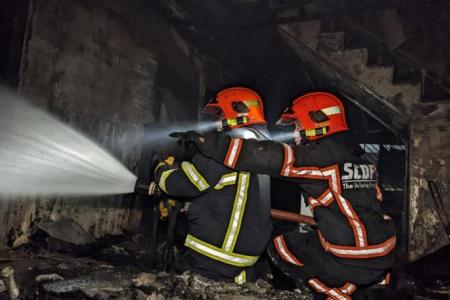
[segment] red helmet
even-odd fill
[[[315,140],[339,132],[348,130],[345,115],[345,110],[341,101],[335,96],[329,93],[323,92],[312,92],[304,95],[294,100],[291,106],[284,111],[277,123],[277,125],[296,125],[298,130],[309,140]]]
[[[208,103],[202,111],[208,113],[218,116],[222,120],[235,120],[239,118],[244,117],[245,122],[230,122],[229,128],[237,128],[254,124],[265,124],[267,123],[264,117],[263,104],[261,97],[254,91],[250,89],[242,87],[233,87],[224,90],[218,93],[215,98]]]

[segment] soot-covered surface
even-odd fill
[[[16,250],[4,249],[0,252],[0,268],[10,266],[14,269],[15,277],[20,293],[20,299],[240,299],[313,299],[307,288],[293,290],[292,286],[283,281],[288,280],[276,272],[273,272],[274,278],[270,283],[260,279],[256,282],[242,285],[226,282],[217,282],[189,272],[182,274],[176,274],[160,270],[166,266],[157,263],[158,269],[149,269],[149,263],[151,247],[150,240],[141,234],[112,237],[82,246],[78,246],[46,236],[41,232],[34,237],[33,243]],[[389,288],[360,290],[354,299],[448,299],[450,286],[449,282],[450,274],[447,267],[450,262],[446,248],[411,265],[398,265],[393,273],[393,281]],[[9,299],[8,287],[0,283],[0,299]],[[158,245],[158,262],[162,261],[163,242]]]
[[[262,280],[242,285],[226,282],[217,282],[198,275],[187,272],[179,275],[149,268],[149,254],[151,248],[147,239],[142,234],[110,238],[83,246],[77,246],[45,236],[41,233],[34,238],[34,243],[18,250],[4,250],[0,253],[1,269],[9,265],[14,269],[16,282],[20,292],[21,299],[179,299],[312,299],[311,294],[306,290],[280,290],[275,288],[269,283]],[[0,285],[0,299],[9,299],[7,285]],[[159,255],[164,246],[163,242],[158,248]]]

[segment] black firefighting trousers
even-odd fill
[[[185,252],[179,255],[172,266],[172,271],[180,274],[186,271],[196,273],[210,279],[217,281],[231,282],[235,282],[235,278],[227,277],[220,273],[216,271],[205,261],[205,257],[198,254],[190,250],[186,250]],[[270,268],[267,262],[262,261],[258,261],[255,265],[245,268],[246,276],[246,282],[253,282],[260,278],[266,279],[267,275],[270,271]]]
[[[321,244],[316,232],[302,233],[293,232],[284,234],[285,239],[288,248],[297,250],[296,255],[304,266],[300,267],[287,262],[280,257],[273,243],[269,243],[267,252],[274,265],[286,275],[293,280],[296,285],[300,288],[306,285],[314,293],[315,299],[327,299],[326,295],[317,293],[307,283],[308,279],[316,278],[325,283],[330,287],[340,287],[349,282],[362,287],[374,284],[382,280],[385,274],[385,270],[380,270],[358,267],[338,262],[334,256],[326,252]],[[357,293],[351,296],[353,299],[357,299]]]

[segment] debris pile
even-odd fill
[[[163,272],[159,273],[130,273],[124,270],[120,271],[112,270],[97,271],[71,279],[52,282],[43,284],[42,289],[50,295],[67,298],[108,299],[219,299],[237,300],[266,299],[313,299],[309,293],[297,291],[283,291],[274,289],[269,283],[259,280],[255,283],[248,283],[241,285],[231,283],[214,281],[199,275],[186,273],[179,275],[175,275]]]
[[[57,221],[39,222],[30,237],[31,243],[16,249],[11,249],[0,255],[0,261],[8,262],[8,266],[1,266],[3,279],[0,283],[0,298],[21,299],[136,299],[140,300],[149,299],[153,300],[174,299],[223,299],[234,300],[269,299],[313,299],[308,290],[296,291],[278,290],[266,281],[260,280],[256,282],[240,285],[230,282],[218,282],[193,273],[186,272],[180,275],[159,271],[166,268],[157,263],[159,270],[151,269],[151,241],[142,234],[126,235],[119,237],[111,237],[104,240],[95,240],[78,224],[70,219],[61,219]],[[164,243],[159,243],[157,249],[158,258],[163,256]]]

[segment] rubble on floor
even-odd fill
[[[33,243],[18,249],[0,249],[0,268],[4,276],[0,283],[0,300],[7,299],[125,299],[148,300],[183,299],[213,299],[236,300],[269,299],[296,299],[313,300],[312,296],[307,288],[293,290],[279,283],[288,283],[274,271],[274,279],[270,283],[260,279],[254,283],[247,283],[240,285],[234,283],[213,281],[197,274],[187,272],[177,275],[162,271],[167,265],[162,262],[163,252],[158,248],[158,270],[150,268],[150,240],[144,234],[126,235],[79,245],[66,241],[62,243],[55,236],[42,235],[42,229],[37,236],[32,236]],[[393,282],[389,289],[383,290],[366,291],[376,299],[416,299],[420,296],[436,299],[444,299],[450,292],[447,248],[440,251],[434,255],[410,265],[401,266],[399,270],[394,271]]]
[[[23,299],[115,299],[159,300],[168,299],[223,299],[228,300],[275,299],[313,299],[309,291],[293,291],[279,290],[261,279],[254,283],[248,283],[240,285],[234,283],[213,281],[197,274],[187,272],[177,275],[150,269],[146,263],[149,246],[144,236],[140,235],[116,238],[97,246],[88,243],[89,253],[81,248],[74,248],[82,252],[74,252],[72,246],[62,252],[54,251],[54,246],[45,248],[45,243],[40,244],[41,248],[34,245],[8,251],[8,260],[0,263],[1,268],[9,267],[14,270],[18,288]],[[0,299],[9,299],[8,292],[8,287],[0,283]]]
[[[65,297],[96,299],[216,299],[240,299],[244,300],[257,299],[312,299],[308,292],[302,293],[298,291],[284,291],[273,289],[268,283],[264,282],[249,283],[242,285],[231,283],[213,281],[199,275],[186,273],[182,275],[173,275],[165,272],[157,273],[135,273],[124,270],[119,270],[112,269],[110,270],[97,271],[71,279],[45,284],[41,287],[51,295]]]
[[[37,228],[41,230],[47,234],[51,237],[71,244],[78,245],[82,245],[91,243],[95,242],[95,239],[81,227],[81,225],[72,219],[68,218],[62,218],[56,221],[42,221],[37,224]]]

